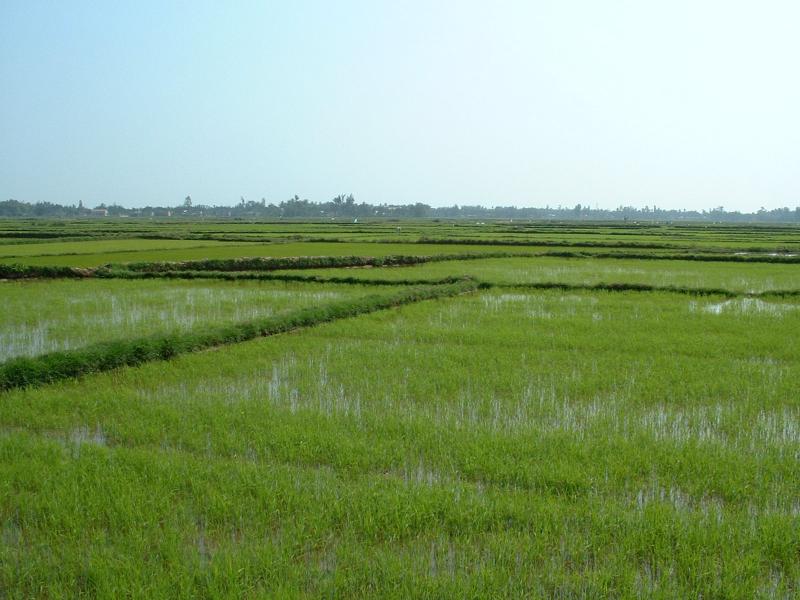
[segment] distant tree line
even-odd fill
[[[245,200],[244,196],[233,206],[217,205],[213,206],[194,204],[189,195],[177,206],[149,206],[142,208],[127,208],[117,204],[102,204],[90,209],[81,202],[77,205],[66,206],[47,202],[29,203],[11,199],[0,202],[0,217],[28,217],[73,218],[94,216],[123,217],[160,217],[266,219],[299,218],[309,219],[410,218],[548,220],[687,221],[800,223],[800,206],[791,209],[787,207],[768,210],[762,208],[752,214],[724,210],[723,206],[708,210],[675,210],[646,206],[642,208],[620,206],[614,209],[599,209],[579,204],[573,207],[556,206],[532,207],[496,206],[491,208],[478,205],[455,205],[448,207],[435,207],[422,203],[400,205],[357,203],[352,195],[341,194],[326,202],[314,202],[295,196],[277,204],[268,202],[263,198],[259,201]]]

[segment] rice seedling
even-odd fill
[[[800,595],[800,335],[800,282],[795,264],[538,256],[488,258],[515,245],[418,243],[419,239],[566,240],[581,250],[627,245],[632,251],[673,252],[665,246],[719,253],[791,250],[798,243],[792,229],[574,224],[471,225],[396,224],[263,224],[130,222],[126,235],[256,238],[299,236],[359,240],[246,244],[229,240],[220,245],[30,258],[47,267],[210,258],[201,271],[196,265],[112,269],[114,277],[1,282],[0,348],[11,361],[4,363],[0,418],[0,595],[7,597],[536,597],[791,598]],[[102,223],[39,224],[7,234],[108,236],[114,228]],[[408,266],[367,257],[443,255],[486,251],[481,259],[432,261]],[[322,258],[246,262],[246,270],[233,270],[243,256]],[[409,238],[403,243],[380,243],[391,236]]]
[[[515,285],[533,283],[561,283],[574,285],[617,284],[625,283],[658,286],[676,286],[694,288],[717,288],[739,293],[754,293],[782,289],[800,289],[800,267],[790,264],[749,264],[669,260],[570,258],[536,256],[493,258],[477,261],[455,261],[444,263],[430,263],[395,269],[366,270],[322,269],[303,270],[304,275],[329,276],[354,276],[366,281],[372,279],[437,279],[447,276],[468,276],[497,285]]]
[[[262,316],[232,323],[194,328],[184,332],[165,332],[136,338],[116,339],[87,345],[78,349],[48,352],[31,358],[19,357],[0,364],[0,390],[43,383],[155,360],[168,359],[180,354],[202,350],[221,345],[239,342],[261,336],[272,335],[333,320],[357,315],[417,301],[465,293],[476,290],[478,285],[468,279],[447,284],[406,289],[391,294],[373,295],[306,308],[274,316]]]
[[[76,281],[33,281],[6,283],[1,286],[4,309],[0,315],[0,362],[16,356],[33,356],[48,352],[78,348],[98,341],[184,331],[197,327],[240,322],[284,313],[291,310],[366,294],[369,288],[358,286],[320,286],[275,282],[202,282],[176,281],[164,282],[91,279]]]
[[[45,590],[52,596],[137,589],[149,595],[256,594],[388,596],[472,595],[585,596],[793,596],[800,582],[796,456],[800,448],[800,418],[797,407],[800,355],[796,340],[784,334],[800,325],[800,311],[707,311],[720,301],[659,294],[490,291],[333,322],[316,328],[40,388],[5,393],[0,439],[5,499],[2,580],[8,590]]]

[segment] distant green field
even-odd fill
[[[0,233],[22,241],[0,245],[1,263],[91,267],[112,263],[220,259],[220,263],[67,271],[39,269],[26,281],[0,281],[0,419],[0,597],[581,598],[792,598],[800,596],[800,334],[800,263],[786,262],[800,245],[800,230],[788,227],[715,227],[659,224],[374,222],[358,223],[259,223],[106,220],[0,222]],[[338,268],[334,258],[275,267],[275,261],[224,262],[239,257],[333,257],[494,253],[535,254],[564,251],[567,256],[513,256],[437,261],[405,266],[346,259],[369,268]],[[192,347],[191,340],[226,327],[227,334]],[[131,352],[133,362],[113,363],[119,348]],[[337,279],[340,283],[287,281],[293,278]],[[733,262],[744,256],[785,262]],[[524,287],[552,283],[563,289]]]
[[[21,257],[17,258],[0,258],[0,263],[16,263],[30,265],[66,265],[80,267],[94,267],[111,262],[176,261],[265,256],[287,257],[292,256],[332,256],[353,255],[380,256],[394,254],[423,255],[437,253],[474,252],[489,252],[498,250],[492,246],[406,244],[390,243],[384,244],[362,243],[324,243],[290,242],[269,244],[221,244],[210,246],[163,249],[159,250],[147,249],[136,251],[104,252],[89,254],[71,254]],[[525,253],[537,249],[528,247],[510,247],[502,250],[512,252]]]
[[[152,236],[179,238],[189,241],[206,240],[271,241],[279,240],[294,241],[317,239],[352,241],[375,241],[416,242],[422,240],[472,240],[482,242],[500,241],[535,244],[635,245],[658,246],[674,249],[714,249],[738,251],[797,252],[800,248],[797,228],[789,226],[639,223],[545,222],[531,222],[409,221],[386,221],[377,220],[354,223],[342,220],[321,222],[256,222],[212,221],[196,222],[173,219],[162,220],[144,219],[89,220],[67,221],[24,221],[0,220],[0,242],[29,241],[52,242],[60,237],[89,241],[103,239],[119,240]]]
[[[114,240],[90,240],[67,242],[60,242],[56,241],[40,243],[8,244],[0,246],[0,259],[7,261],[16,258],[49,257],[77,254],[83,255],[114,254],[126,252],[152,252],[170,250],[205,248],[211,248],[231,245],[224,242],[205,240],[200,241],[190,240],[162,240],[140,239],[116,239]],[[237,244],[237,248],[246,248],[247,244]]]
[[[673,260],[570,258],[548,257],[496,258],[495,259],[436,262],[415,266],[378,269],[316,269],[285,272],[324,277],[356,277],[366,281],[378,279],[425,279],[436,280],[448,276],[468,276],[499,285],[551,282],[571,284],[632,283],[660,286],[682,286],[698,288],[721,288],[739,292],[760,292],[769,290],[800,289],[800,264],[775,264],[685,261]]]

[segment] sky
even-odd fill
[[[323,202],[340,193],[353,193],[358,202],[543,206],[657,206],[661,208],[752,210],[800,205],[800,3],[795,1],[677,0],[434,1],[152,1],[108,2],[1,0],[0,13],[0,198],[73,204],[175,205],[189,193],[195,204],[235,204],[240,198],[278,202],[294,195]]]

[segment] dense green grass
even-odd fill
[[[799,305],[779,304],[770,311],[742,304],[720,310],[716,302],[622,294],[487,294],[418,305],[71,383],[7,394],[0,419],[4,533],[1,579],[7,590],[70,597],[80,592],[107,596],[128,591],[150,596],[240,595],[282,591],[292,595],[609,596],[719,597],[792,596],[800,583],[796,455],[800,448],[797,406],[800,348],[782,332],[800,326]]]

